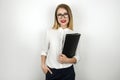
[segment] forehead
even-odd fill
[[[57,11],[57,13],[67,13],[67,10],[64,8],[59,8]]]

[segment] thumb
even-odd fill
[[[61,57],[65,56],[63,55],[65,54],[60,54]]]
[[[51,70],[48,68],[48,71],[51,73],[49,74],[53,74]]]

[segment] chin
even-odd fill
[[[64,25],[68,25],[65,23],[61,23],[61,25],[66,26]]]

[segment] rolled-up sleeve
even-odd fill
[[[43,47],[42,52],[41,50],[41,55],[43,55],[47,56],[47,55],[49,48],[50,44],[49,39],[49,31],[47,30],[45,37],[44,43],[42,47]]]

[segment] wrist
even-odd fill
[[[69,60],[71,59],[67,58],[66,59],[66,63],[69,63]]]
[[[72,58],[66,58],[66,63],[76,63],[76,59],[74,57]]]

